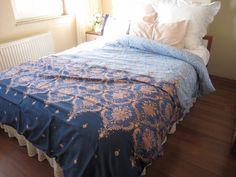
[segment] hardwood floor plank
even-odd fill
[[[18,144],[17,140],[14,138],[8,138],[7,134],[1,129],[0,130],[0,177],[53,177],[53,169],[49,166],[48,162],[45,161],[41,163],[38,161],[36,157],[30,158],[27,154],[26,148],[24,147],[20,147]]]

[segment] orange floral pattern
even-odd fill
[[[128,119],[132,114],[130,110],[127,108],[114,108],[114,109],[111,114],[112,119],[116,121],[120,121],[118,120],[124,121]]]
[[[4,73],[6,78],[12,78],[9,83],[9,88],[14,87],[25,86],[23,97],[26,101],[32,95],[42,96],[44,105],[43,109],[52,109],[53,106],[57,108],[53,111],[54,115],[65,115],[65,120],[72,123],[85,115],[95,116],[101,121],[101,125],[97,131],[100,141],[107,138],[112,133],[118,131],[126,132],[131,134],[134,144],[135,156],[131,161],[133,166],[135,163],[135,158],[140,158],[143,160],[147,160],[157,155],[166,133],[174,122],[182,115],[182,109],[178,100],[175,85],[179,83],[175,81],[171,83],[161,82],[147,75],[138,75],[124,71],[117,70],[112,70],[105,67],[95,66],[90,66],[86,64],[79,64],[71,60],[63,61],[59,61],[52,57],[40,59],[36,64],[30,62],[23,66],[26,72],[21,73],[17,68]],[[80,126],[85,130],[90,128],[92,123],[85,122]],[[32,101],[30,105],[34,106],[38,105],[40,101]],[[55,69],[48,69],[43,72],[39,69],[44,68],[50,68],[52,64]],[[115,156],[119,156],[121,152],[116,149]],[[62,70],[59,68],[71,68],[68,70]],[[64,146],[61,142],[60,147],[63,148]],[[9,90],[4,91],[7,94]],[[18,73],[14,78],[13,76]]]

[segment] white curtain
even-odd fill
[[[76,17],[77,35],[77,42],[78,44],[84,42],[85,42],[86,39],[85,32],[90,29],[89,23],[93,15],[94,14],[98,12],[101,13],[102,11],[102,0],[76,0],[77,4],[76,11]]]

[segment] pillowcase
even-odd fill
[[[104,27],[103,34],[104,37],[108,39],[112,39],[111,40],[115,39],[120,36],[128,34],[130,24],[129,21],[126,21],[121,19],[117,19],[113,17],[109,16]]]
[[[196,4],[192,3],[188,0],[168,0],[166,1],[160,0],[153,4],[153,8],[157,11],[160,24],[161,23],[171,23],[182,20],[190,20],[189,27],[184,40],[185,46],[185,48],[192,49],[196,48],[201,45],[202,45],[202,38],[206,35],[208,26],[213,20],[215,15],[217,14],[220,8],[221,4],[218,0],[212,3],[208,4]]]
[[[150,14],[155,13],[155,9],[153,8],[151,3],[144,3],[142,9],[143,7],[143,14],[146,15]]]
[[[210,54],[208,49],[204,46],[200,46],[194,49],[183,49],[185,50],[200,57],[203,61],[206,67],[208,63],[210,58]]]
[[[160,24],[157,19],[157,13],[151,13],[151,14],[144,16],[142,20],[131,24],[130,34],[132,34],[141,37],[158,41],[158,42],[173,46],[179,48],[183,48],[184,45],[183,40],[187,30],[188,26],[188,21],[185,20],[173,23]]]

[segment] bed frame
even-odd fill
[[[207,41],[206,46],[210,53],[213,39],[213,36],[209,35],[207,35],[203,37],[204,38],[202,39]]]

